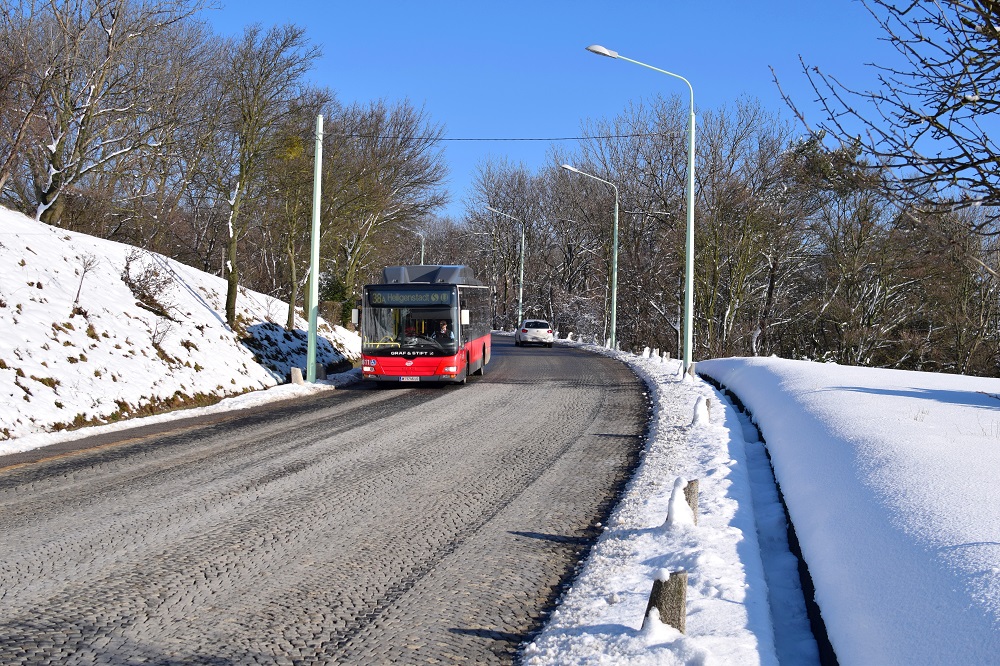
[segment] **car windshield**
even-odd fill
[[[526,321],[524,328],[537,329],[549,329],[549,324],[544,321]]]

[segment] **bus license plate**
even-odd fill
[[[407,382],[407,381],[411,382],[415,382],[419,381],[419,377],[403,376],[404,377],[400,377],[400,381]]]

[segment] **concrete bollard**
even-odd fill
[[[675,479],[668,503],[666,518],[662,527],[667,530],[686,525],[697,526],[698,486],[697,480],[689,481],[682,477]]]
[[[685,499],[692,511],[695,525],[699,524],[698,523],[699,485],[698,479],[688,480],[684,490]]]
[[[695,403],[693,417],[691,426],[706,425],[711,422],[710,416],[711,410],[711,400],[703,396],[698,396]]]
[[[316,373],[315,375],[317,380],[326,380],[327,378],[326,366],[320,363],[316,363]]]
[[[304,385],[304,382],[301,369],[297,367],[292,367],[290,371],[290,379],[291,383],[299,385]]]
[[[654,581],[647,606],[643,622],[644,628],[652,609],[656,609],[661,623],[669,625],[685,634],[687,571],[668,572],[661,570]]]

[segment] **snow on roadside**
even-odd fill
[[[777,664],[768,598],[753,513],[745,446],[737,415],[708,384],[693,378],[681,378],[679,362],[613,352],[588,345],[587,349],[616,357],[629,364],[649,386],[654,412],[644,457],[600,539],[544,629],[524,651],[525,663],[534,666],[553,664],[673,664],[702,663]],[[643,617],[654,578],[663,570],[688,572],[686,633],[654,621],[643,628]],[[700,496],[697,526],[667,521],[671,494],[676,478],[699,479]],[[710,417],[697,417],[695,407],[699,399],[711,400]]]

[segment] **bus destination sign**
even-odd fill
[[[451,306],[453,294],[450,290],[371,289],[369,293],[369,304],[373,306],[392,307],[446,306]]]

